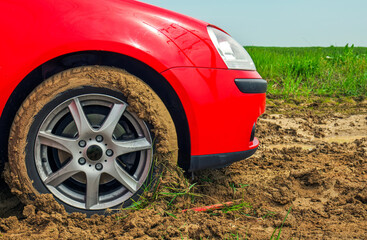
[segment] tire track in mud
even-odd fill
[[[292,207],[282,231],[282,239],[348,239],[353,238],[364,239],[367,233],[367,107],[363,104],[362,111],[346,112],[334,112],[328,108],[302,111],[295,113],[282,106],[286,110],[272,109],[258,121],[257,135],[261,143],[259,150],[252,158],[234,164],[224,169],[202,171],[195,174],[195,178],[190,180],[189,184],[197,183],[194,192],[203,196],[192,202],[192,198],[178,198],[174,203],[176,209],[168,209],[165,201],[159,200],[148,209],[140,211],[130,211],[110,217],[97,216],[87,219],[81,214],[65,215],[51,209],[44,209],[40,206],[27,206],[21,215],[22,207],[15,207],[13,213],[19,217],[0,218],[0,229],[4,237],[16,239],[31,235],[35,238],[88,238],[92,239],[111,238],[132,239],[136,238],[147,239],[152,238],[179,239],[183,238],[196,239],[208,237],[212,239],[235,238],[239,236],[250,239],[269,239],[276,227],[280,226],[288,210]],[[181,213],[180,209],[208,205],[242,199],[252,205],[240,212],[234,211],[225,212],[218,210],[211,213]],[[172,181],[169,177],[162,182]],[[178,186],[183,184],[175,179]],[[175,217],[165,213],[172,212]]]

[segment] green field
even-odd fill
[[[268,80],[269,85],[268,92],[270,96],[286,98],[304,96],[322,96],[339,97],[343,96],[352,97],[363,97],[367,96],[367,48],[348,46],[344,47],[329,47],[325,48],[321,47],[293,48],[269,47],[245,47],[252,57],[257,67],[258,72],[262,75],[263,78]]]

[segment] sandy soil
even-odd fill
[[[88,219],[80,214],[66,214],[51,198],[43,197],[33,205],[24,206],[1,184],[2,193],[0,197],[0,224],[1,236],[5,239],[38,238],[51,239],[59,238],[68,239],[103,239],[107,238],[126,239],[198,239],[202,238],[219,239],[270,239],[275,229],[281,225],[288,211],[290,212],[282,228],[281,239],[366,239],[367,232],[367,101],[333,101],[329,102],[314,100],[310,102],[296,102],[286,104],[281,101],[273,100],[268,103],[267,113],[259,120],[257,134],[261,142],[260,150],[251,158],[234,164],[224,169],[196,172],[193,178],[185,179],[176,170],[166,171],[155,193],[148,193],[146,197],[150,203],[142,210],[126,210],[111,216],[95,216]],[[192,212],[182,213],[182,209],[209,205],[229,201],[236,201],[236,207],[202,213]],[[182,194],[169,204],[172,199],[166,192],[186,192],[193,183],[197,183],[186,194]]]

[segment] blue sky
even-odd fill
[[[186,0],[182,1],[174,0],[141,0],[141,1],[172,10],[203,20],[216,25],[222,28],[228,32],[239,42],[244,45],[269,46],[345,46],[347,43],[367,47],[367,0],[254,0],[250,1],[246,0]]]

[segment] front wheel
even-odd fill
[[[9,142],[9,153],[10,171],[18,180],[8,179],[9,186],[19,188],[22,201],[29,203],[31,194],[50,193],[70,212],[101,213],[108,209],[116,209],[122,205],[127,206],[138,199],[145,188],[150,184],[154,174],[152,170],[154,145],[152,139],[160,139],[157,150],[166,153],[177,150],[177,141],[173,123],[166,108],[157,95],[141,80],[122,70],[98,66],[71,69],[51,77],[30,94],[23,104],[14,121]],[[153,134],[161,135],[168,132],[167,136],[156,136]],[[156,129],[154,134],[150,128]]]

